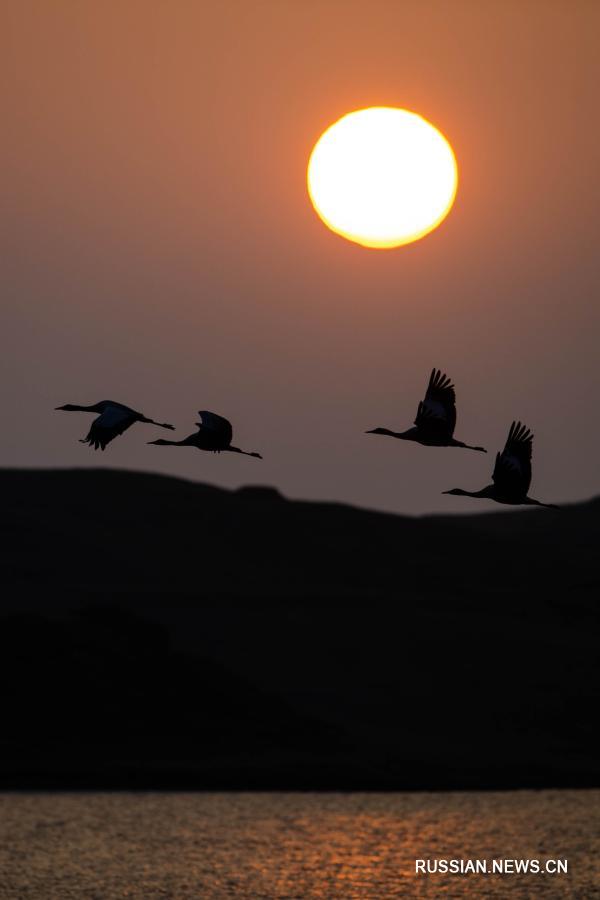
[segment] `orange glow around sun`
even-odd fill
[[[387,107],[373,107],[349,113],[330,126],[317,141],[309,160],[307,176],[309,196],[318,215],[330,229],[351,241],[373,248],[392,248],[418,240],[437,227],[450,211],[456,194],[458,175],[455,156],[447,140],[433,125],[417,114],[403,109]]]

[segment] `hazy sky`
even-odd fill
[[[356,0],[221,0],[214,2],[6,0],[0,28],[2,83],[2,431],[1,466],[110,466],[164,472],[233,487],[249,483],[273,484],[290,497],[334,499],[398,511],[483,510],[490,504],[439,495],[454,486],[476,489],[486,484],[512,418],[520,418],[535,431],[532,496],[551,502],[581,499],[599,491],[598,251],[600,180],[598,108],[600,4],[591,0],[384,2]],[[461,175],[455,207],[441,227],[417,243],[389,251],[368,250],[334,235],[318,220],[307,197],[305,174],[310,149],[325,127],[350,110],[373,105],[401,106],[420,113],[442,130],[455,150]],[[232,419],[237,444],[263,453],[264,460],[145,445],[160,434],[150,426],[136,426],[101,454],[76,441],[88,431],[90,416],[52,411],[63,403],[92,403],[115,399],[176,425],[180,438],[194,430],[197,409],[208,408]],[[458,396],[457,438],[489,447],[489,455],[414,445],[362,433],[377,426],[409,428],[434,365],[452,375]]]

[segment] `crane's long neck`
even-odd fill
[[[489,498],[491,495],[490,488],[489,486],[477,491],[469,491],[464,489],[458,488],[442,492],[441,493],[458,496],[466,496],[474,498]]]
[[[63,406],[55,408],[58,410],[67,411],[77,411],[94,412],[98,412],[97,405],[86,406],[73,404],[67,404]]]
[[[262,459],[262,457],[259,453],[255,452],[249,452],[233,446],[228,446],[230,447],[225,448],[226,451],[238,453],[244,455],[246,455],[257,458]]]
[[[408,440],[413,440],[416,438],[417,430],[415,427],[402,432],[396,432],[386,428],[377,428],[366,432],[367,433],[389,436],[394,438]]]

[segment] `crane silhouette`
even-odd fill
[[[208,411],[199,411],[200,421],[198,425],[199,430],[180,441],[173,441],[162,439],[153,440],[147,443],[163,446],[191,446],[201,450],[213,452],[220,452],[225,451],[238,453],[262,459],[259,453],[245,451],[231,445],[233,434],[231,423],[224,417]]]
[[[96,451],[99,447],[104,451],[107,445],[116,437],[120,435],[136,422],[153,424],[166,429],[174,430],[174,426],[166,423],[159,423],[124,405],[113,401],[102,401],[93,405],[85,406],[69,404],[55,408],[64,411],[77,411],[99,413],[98,417],[93,421],[88,435],[79,442],[90,444]]]
[[[533,435],[523,423],[512,421],[505,447],[502,453],[497,453],[495,466],[492,476],[493,483],[478,491],[472,492],[457,488],[442,492],[446,494],[490,499],[500,503],[512,505],[533,505],[554,508],[559,508],[552,504],[543,503],[527,496],[531,481],[532,473],[531,460]]]
[[[429,446],[448,446],[465,448],[483,452],[487,452],[483,447],[469,445],[453,437],[456,421],[455,390],[450,378],[439,370],[432,369],[425,397],[419,404],[413,427],[403,432],[395,432],[385,428],[376,428],[365,433],[384,435],[404,440],[412,441]]]

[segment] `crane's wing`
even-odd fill
[[[420,429],[434,432],[452,438],[456,423],[455,390],[450,378],[439,370],[434,369],[431,374],[425,397],[419,404],[416,418],[414,424]]]
[[[531,482],[532,472],[531,464],[533,435],[527,427],[521,423],[513,421],[511,425],[504,450],[497,454],[495,466],[492,477],[500,493],[511,495],[515,494],[526,496]]]
[[[121,434],[136,421],[138,414],[126,407],[118,405],[106,407],[100,416],[93,421],[88,435],[82,442],[87,443],[96,450],[100,447],[103,451],[108,443]]]
[[[199,426],[201,430],[209,432],[213,435],[215,439],[227,446],[230,444],[233,437],[233,432],[231,424],[227,419],[223,417],[208,411],[199,411],[200,421]]]

